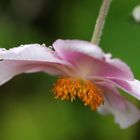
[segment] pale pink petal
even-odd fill
[[[67,72],[68,72],[68,68],[66,66],[55,63],[40,62],[34,61],[27,61],[23,60],[25,61],[12,60],[8,61],[10,60],[3,60],[5,61],[0,61],[0,85],[1,85],[8,81],[15,76],[22,73],[26,73],[41,72],[45,72],[52,75],[68,75]]]
[[[113,78],[109,78],[110,81],[120,88],[127,92],[131,95],[135,97],[140,100],[140,81],[136,80],[137,79],[131,80],[125,80],[119,79],[115,78],[117,79]]]
[[[75,73],[73,73],[77,76],[88,78],[91,78],[93,76],[97,76],[105,78],[110,77],[117,77],[121,79],[133,79],[132,75],[128,71],[128,73],[120,68],[110,64],[104,61],[88,55],[80,52],[76,52],[72,51],[68,50],[70,51],[65,51],[64,56],[63,54],[63,59],[68,62],[72,64],[75,68]]]
[[[115,77],[123,79],[133,79],[134,77],[130,69],[125,63],[118,59],[111,59],[111,56],[112,55],[103,53],[103,52],[98,46],[94,45],[89,42],[77,40],[57,40],[53,45],[54,48],[58,55],[63,59],[79,67],[77,68],[83,71],[82,73],[84,73],[84,70],[86,70],[85,74],[88,71],[89,76],[100,76],[105,78],[112,77],[112,78]],[[90,68],[90,73],[89,71]],[[87,68],[84,68],[85,67]]]
[[[96,73],[92,76],[99,76],[105,78],[116,78],[128,80],[133,80],[134,78],[134,76],[130,68],[122,61],[118,59],[112,59],[107,57],[107,55],[105,55],[105,59],[104,61],[102,60],[96,60],[96,63],[97,73]]]
[[[65,58],[66,56],[65,52],[70,52],[68,51],[74,52],[78,52],[86,54],[90,56],[95,56],[93,57],[99,58],[99,59],[104,57],[104,54],[102,50],[96,45],[86,41],[78,40],[63,40],[59,39],[54,42],[53,47],[60,57]]]
[[[0,85],[4,84],[6,82],[16,75],[17,75],[24,72],[24,73],[39,72],[41,71],[46,72],[53,75],[68,75],[70,70],[71,66],[69,63],[62,60],[58,58],[52,50],[47,48],[44,46],[36,44],[32,44],[30,45],[25,45],[15,48],[9,50],[1,49],[0,50]]]
[[[112,55],[110,54],[105,54],[105,61],[113,66],[117,67],[118,68],[122,71],[126,73],[128,75],[130,75],[130,77],[134,78],[134,76],[130,68],[126,63],[121,60],[117,58],[112,58]]]
[[[107,83],[101,82],[103,83],[98,83],[100,87],[101,86],[105,91],[105,100],[104,105],[101,106],[98,111],[102,114],[106,114],[110,113],[114,115],[116,123],[118,123],[119,124],[121,128],[126,128],[132,125],[137,122],[140,118],[140,110],[138,109],[132,104],[126,100],[122,97],[120,95],[118,91],[114,86]]]

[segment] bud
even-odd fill
[[[140,23],[140,5],[139,5],[135,7],[132,13],[132,15],[134,19],[137,23]]]

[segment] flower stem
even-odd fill
[[[105,20],[107,16],[111,2],[113,0],[103,0],[103,2],[99,12],[99,16],[98,16],[94,30],[91,41],[91,43],[99,45],[100,41],[100,40],[104,26],[105,22]]]

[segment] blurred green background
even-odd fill
[[[140,140],[140,122],[129,128],[122,131],[116,123],[115,125],[113,116],[102,116],[97,113],[90,110],[90,108],[86,107],[79,101],[71,102],[62,101],[54,99],[51,89],[56,78],[43,73],[39,73],[35,74],[24,74],[17,76],[9,82],[0,87],[0,140],[110,140],[114,139],[133,140]],[[20,44],[37,43],[45,43],[49,45],[55,40],[59,38],[66,39],[77,39],[90,40],[93,29],[102,0],[27,0],[0,0],[0,47],[3,47],[7,48],[19,46]],[[135,74],[136,78],[140,79],[140,66],[139,62],[140,56],[140,25],[135,23],[131,17],[131,13],[134,7],[139,4],[139,0],[113,0],[101,42],[101,46],[105,52],[110,52],[114,55],[112,56],[121,58],[129,64]],[[123,93],[123,95],[140,107],[139,101]]]

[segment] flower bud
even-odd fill
[[[135,7],[132,13],[134,20],[138,23],[140,23],[140,5],[139,5]]]

